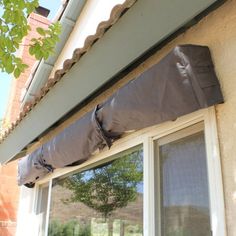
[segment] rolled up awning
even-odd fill
[[[24,184],[29,187],[33,187],[34,183],[56,168],[61,168],[66,166],[79,164],[90,158],[97,149],[102,149],[106,146],[110,147],[115,140],[121,137],[123,133],[132,130],[137,130],[161,123],[166,121],[173,120],[185,114],[223,102],[223,98],[218,80],[215,73],[214,68],[209,49],[205,46],[191,45],[182,45],[176,47],[165,57],[157,64],[148,69],[142,74],[120,89],[106,101],[65,129],[58,135],[48,142],[42,145],[39,149],[27,156],[21,159],[18,164],[18,181],[19,185]]]

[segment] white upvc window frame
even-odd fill
[[[143,236],[153,236],[158,235],[156,224],[157,224],[155,208],[156,204],[156,199],[155,194],[156,188],[154,178],[155,180],[155,170],[154,143],[155,141],[168,135],[203,121],[206,149],[207,166],[208,176],[208,182],[210,206],[211,224],[213,236],[226,236],[225,219],[225,213],[222,178],[219,145],[218,141],[215,108],[211,107],[209,108],[203,109],[181,117],[174,121],[166,122],[162,124],[150,127],[127,135],[114,143],[110,150],[106,150],[94,156],[84,163],[75,167],[69,167],[57,170],[37,183],[35,189],[31,190],[32,197],[37,195],[38,188],[43,184],[49,182],[49,186],[52,186],[52,180],[61,176],[71,173],[87,169],[109,161],[117,154],[138,145],[143,145],[143,161],[144,169],[143,180],[144,186],[143,207],[144,211],[143,218]],[[49,211],[51,195],[51,187],[49,187],[47,216],[46,223],[46,228],[48,228],[49,218]],[[37,199],[36,197],[34,203],[37,204]],[[34,205],[32,209],[36,209]]]

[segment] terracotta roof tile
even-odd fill
[[[118,21],[118,19],[138,0],[127,0],[122,4],[117,5],[111,10],[110,18],[106,21],[101,22],[98,26],[95,34],[87,37],[84,44],[83,48],[78,48],[74,50],[72,58],[65,60],[63,64],[63,68],[58,70],[54,73],[54,77],[49,79],[45,86],[41,90],[37,96],[33,98],[31,102],[26,103],[23,109],[19,115],[13,123],[0,134],[0,143],[10,134],[21,121],[32,109],[50,90],[71,68],[74,64],[78,62],[83,55],[88,52],[95,42],[101,38],[110,27]]]

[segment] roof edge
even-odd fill
[[[49,79],[38,95],[34,97],[32,101],[25,104],[22,111],[14,122],[10,124],[10,126],[4,130],[0,136],[0,145],[9,135],[20,123],[32,110],[39,102],[50,90],[55,84],[59,82],[68,71],[72,68],[74,64],[78,62],[84,54],[88,52],[91,47],[102,37],[109,28],[117,22],[120,17],[124,14],[126,10],[130,8],[137,0],[126,0],[123,4],[119,4],[113,7],[111,12],[110,17],[107,21],[102,21],[98,26],[95,34],[87,37],[83,47],[75,49],[72,58],[65,60],[63,64],[63,68],[58,70],[54,73],[54,77]]]

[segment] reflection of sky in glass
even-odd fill
[[[137,188],[136,188],[138,193],[143,193],[143,183],[139,183],[137,186]]]
[[[164,145],[160,148],[160,153],[162,161],[163,194],[164,206],[188,206],[209,207],[208,188],[208,181],[206,163],[206,154],[205,149],[204,138],[203,133],[188,137],[175,142]]]

